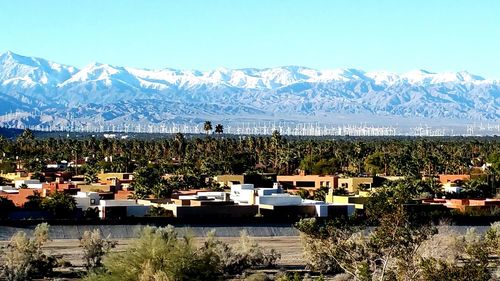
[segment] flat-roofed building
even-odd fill
[[[21,180],[15,180],[14,182],[15,188],[19,189],[24,185],[26,185],[27,188],[37,189],[41,189],[42,187],[42,183],[37,179],[32,179],[26,180],[28,179],[25,179]]]
[[[314,189],[318,189],[323,186],[324,187],[332,187],[336,188],[338,185],[338,176],[332,175],[306,175],[303,173],[299,175],[289,175],[277,176],[277,182],[285,188],[295,188]]]
[[[360,188],[360,186],[363,186],[367,188],[371,188],[373,184],[374,181],[372,177],[350,177],[348,178],[339,178],[338,181],[338,187],[346,189],[349,193],[356,193]]]
[[[173,217],[189,219],[206,219],[210,220],[228,218],[250,218],[255,217],[258,212],[258,205],[239,205],[232,201],[226,199],[228,199],[227,195],[224,195],[217,192],[200,192],[201,195],[183,195],[176,199],[169,199],[159,202],[155,202],[154,199],[150,199],[146,200],[151,202],[144,202],[145,200],[138,200],[139,203],[163,208],[172,214]]]
[[[18,189],[14,190],[10,189],[8,189],[0,191],[0,197],[2,197],[12,201],[18,207],[23,207],[25,203],[29,201],[29,196],[33,196],[37,190],[35,189]]]
[[[26,172],[21,170],[13,173],[3,173],[3,171],[0,171],[0,177],[10,181],[21,180],[28,180],[30,179],[30,175]]]
[[[74,198],[76,203],[76,207],[81,209],[85,211],[89,208],[96,208],[100,203],[101,196],[100,196],[98,192],[83,192],[79,191],[78,193],[72,197]]]
[[[326,196],[326,202],[338,205],[354,205],[355,210],[356,209],[364,209],[364,205],[368,202],[369,197],[362,196],[358,195],[351,196],[343,195],[334,195],[330,193]]]
[[[100,182],[106,182],[116,179],[120,181],[132,181],[133,179],[133,173],[100,173],[102,174],[98,174],[97,176]]]
[[[484,199],[425,199],[421,201],[425,205],[441,205],[450,209],[454,209],[460,211],[460,212],[477,211],[489,213],[493,213],[497,212],[500,208],[500,199],[490,198]]]
[[[270,173],[266,173],[262,174],[249,174],[251,175],[243,174],[239,175],[233,174],[218,175],[213,178],[213,180],[222,186],[226,186],[230,187],[234,184],[252,184],[257,187],[271,187],[272,183],[276,181],[276,174]]]
[[[231,200],[238,204],[246,204],[253,205],[254,203],[255,193],[255,189],[253,184],[235,184],[231,186],[230,197]]]
[[[146,216],[149,212],[151,206],[147,206],[139,204],[137,204],[135,200],[100,200],[98,207],[99,211],[99,217],[102,219],[122,219],[128,217],[142,217]]]

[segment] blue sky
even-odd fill
[[[301,65],[319,69],[356,68],[369,71],[380,70],[403,72],[418,69],[425,69],[436,72],[465,70],[489,78],[500,78],[500,0],[430,0],[426,1],[376,0],[307,0],[302,1],[284,0],[229,0],[225,1],[205,0],[150,0],[146,1],[132,0],[70,0],[32,1],[16,0],[0,2],[0,51],[8,50],[25,55],[36,56],[81,67],[95,61],[110,64],[149,68],[161,68],[165,67],[207,70],[219,67],[237,68],[252,67],[260,68],[289,65]]]

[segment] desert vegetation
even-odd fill
[[[211,232],[202,243],[195,243],[192,237],[188,235],[179,236],[173,227],[169,226],[164,228],[145,227],[138,233],[138,237],[129,243],[123,251],[112,251],[116,244],[111,238],[105,237],[97,230],[85,231],[80,240],[80,246],[83,253],[83,260],[84,268],[81,268],[79,276],[85,280],[221,280],[239,276],[249,269],[274,268],[281,255],[273,249],[265,249],[260,246],[243,231],[239,241],[236,245],[230,245],[220,240],[215,236],[215,232]],[[44,245],[49,239],[49,225],[40,223],[35,229],[31,238],[24,232],[18,232],[11,239],[3,251],[0,260],[4,261],[0,269],[0,278],[11,281],[40,279],[61,276],[60,272],[56,273],[55,269],[70,265],[61,257],[57,257],[44,250]]]
[[[447,231],[447,228],[434,225],[428,220],[410,211],[407,204],[414,189],[407,185],[400,185],[390,189],[384,188],[371,197],[366,209],[367,221],[359,221],[356,217],[349,219],[320,221],[316,219],[305,219],[296,224],[300,231],[304,246],[304,252],[309,269],[327,274],[345,274],[352,280],[493,280],[499,278],[500,268],[499,252],[500,246],[500,222],[495,223],[483,234],[479,234],[472,228],[464,235]],[[367,220],[371,223],[368,227]]]

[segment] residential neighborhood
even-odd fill
[[[313,217],[324,218],[344,217],[354,215],[355,210],[362,211],[371,194],[387,182],[404,181],[404,176],[394,177],[376,176],[351,177],[340,175],[309,175],[301,169],[296,175],[285,175],[267,174],[263,175],[229,174],[203,178],[217,187],[206,188],[186,187],[173,191],[169,198],[156,198],[152,195],[140,198],[134,193],[135,173],[119,173],[115,172],[99,173],[95,175],[95,182],[89,182],[84,179],[84,175],[76,175],[67,167],[65,159],[56,164],[47,164],[39,179],[33,179],[33,173],[20,169],[12,173],[0,174],[4,180],[0,189],[0,197],[12,201],[17,209],[2,215],[3,220],[16,219],[54,219],[54,215],[34,210],[28,211],[23,210],[25,205],[29,206],[31,201],[50,196],[55,193],[61,193],[74,199],[76,209],[68,219],[90,219],[113,220],[155,216],[151,208],[162,209],[161,216],[171,218],[216,220],[226,218],[250,219],[258,217],[289,220]],[[471,180],[471,174],[440,174],[431,179],[439,186],[438,196],[414,199],[414,204],[420,204],[422,208],[439,205],[462,213],[478,211],[492,211],[500,209],[500,198],[457,198],[466,182]],[[163,174],[162,179],[180,179],[179,175]],[[320,198],[314,196],[322,192],[326,193]],[[90,218],[88,214],[97,215]],[[429,212],[435,209],[429,207]],[[80,165],[85,165],[84,160]]]
[[[127,251],[147,257],[147,249],[170,249],[159,253],[185,256],[193,261],[182,265],[170,259],[164,266],[182,266],[181,272],[190,272],[188,267],[216,260],[222,261],[197,272],[186,280],[204,273],[217,279],[248,280],[246,276],[270,276],[271,280],[300,280],[328,278],[364,269],[376,277],[383,269],[376,263],[365,265],[375,257],[392,261],[388,271],[411,275],[413,269],[423,273],[417,280],[441,280],[446,268],[461,277],[480,272],[476,280],[488,280],[495,275],[498,267],[497,250],[500,244],[500,146],[496,138],[424,139],[387,138],[381,139],[305,139],[282,136],[277,132],[265,137],[203,136],[186,136],[179,134],[158,138],[99,138],[92,136],[76,138],[35,137],[29,129],[14,138],[0,138],[0,236],[4,232],[5,255],[0,254],[0,260],[7,262],[2,274],[22,274],[15,259],[22,245],[29,245],[30,254],[25,259],[31,263],[43,263],[51,272],[30,271],[30,277],[78,278],[84,274],[86,280],[94,280],[93,270],[107,270],[97,274],[95,278],[108,278],[116,261],[122,272],[136,264],[121,264],[129,261]],[[71,259],[71,266],[65,267],[53,262],[57,258],[49,249]],[[150,256],[147,260],[168,260],[167,256]],[[444,258],[451,252],[458,258],[450,261]],[[196,232],[198,237],[189,236],[190,231]]]

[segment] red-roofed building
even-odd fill
[[[439,180],[441,184],[444,184],[452,182],[461,181],[466,181],[470,180],[470,175],[466,174],[459,174],[455,175],[451,174],[443,174],[439,175]]]
[[[18,193],[10,193],[0,192],[0,197],[2,197],[11,200],[18,207],[23,207],[25,203],[29,201],[28,198],[29,196],[33,196],[36,191],[40,191],[41,190],[33,189],[20,189],[19,188]]]

